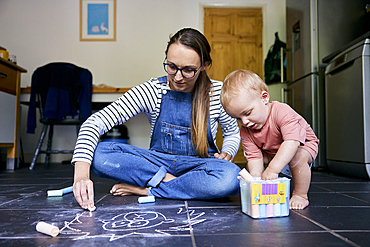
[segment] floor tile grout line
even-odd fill
[[[312,182],[311,180],[311,184],[357,184],[370,183],[370,181],[340,181],[324,182]]]
[[[316,185],[318,188],[326,190],[326,191],[321,192],[323,193],[335,193],[336,191],[331,190],[327,188],[317,185]],[[310,191],[309,192],[310,194]]]
[[[274,234],[278,234],[283,232],[268,231],[266,232],[235,232],[229,233],[231,232],[225,233],[217,233],[218,236],[228,236],[245,235],[261,235]],[[328,233],[328,231],[324,230],[318,230],[312,231],[306,230],[304,231],[287,231],[282,233],[287,234],[304,234],[309,233],[307,234],[318,233]],[[216,234],[213,234],[206,233],[204,234],[199,234],[199,236],[212,236]]]
[[[346,233],[359,233],[363,232],[366,233],[366,232],[370,233],[370,230],[334,230],[334,232],[338,232],[343,233],[341,232]]]
[[[308,207],[313,208],[361,208],[365,209],[370,208],[370,204],[369,206],[351,206],[347,205],[339,206],[330,205],[322,206],[315,206],[311,205]]]
[[[104,195],[99,199],[95,202],[94,201],[94,205],[97,209],[96,204],[97,204],[109,195],[110,194],[106,194]]]
[[[370,207],[370,203],[367,201],[359,198],[353,197],[349,195],[345,194],[342,192],[337,192],[337,193],[349,198],[354,199],[359,201],[368,203]]]
[[[311,193],[336,193],[340,194],[345,193],[366,193],[366,194],[370,193],[368,190],[358,191],[360,190],[352,191],[338,191],[332,190],[321,186],[315,185],[318,187],[327,191],[317,192],[308,192]]]
[[[341,193],[359,194],[370,194],[370,191],[319,191],[315,192],[311,191],[308,193],[317,194],[326,194]]]
[[[191,220],[189,212],[189,206],[187,201],[185,201],[185,208],[187,213],[187,217],[189,225],[190,233],[192,244],[193,247],[197,247],[196,246],[195,238],[193,230],[191,223]]]
[[[12,202],[20,199],[27,198],[39,192],[38,190],[37,192],[33,192],[23,196],[21,196],[17,198],[13,199],[9,201],[7,201],[3,203],[0,204],[0,206],[2,206]]]
[[[73,181],[73,178],[67,178],[60,177],[56,178],[32,178],[32,180],[42,180],[46,181],[50,180],[52,181],[59,180],[69,180]],[[14,181],[21,180],[30,179],[28,178],[19,178],[15,179],[11,178],[2,178],[0,177],[2,181]],[[5,184],[0,184],[1,185],[7,185]]]
[[[370,191],[363,191],[357,190],[359,191],[340,191],[337,193],[343,193],[358,194],[370,194]]]
[[[61,183],[55,184],[45,183],[43,184],[14,184],[0,185],[0,187],[4,187],[15,186],[47,186],[45,185],[49,186],[53,186],[63,184]]]
[[[43,192],[46,187],[48,191],[50,188],[51,187],[55,185],[46,184],[44,185],[48,185],[49,186],[44,186],[44,188],[37,190],[33,192],[27,193],[27,194],[17,198],[11,200],[0,204],[0,206],[2,206],[9,203],[14,201],[15,200],[20,200],[24,198],[28,198],[28,197],[38,193]],[[63,182],[62,182],[57,185],[59,186],[63,186],[61,185],[67,182],[67,181]],[[38,186],[42,186],[40,185],[36,185],[32,184],[30,185],[26,185],[29,186],[33,186],[37,187]],[[7,185],[10,186],[12,185]]]
[[[241,205],[235,206],[218,206],[214,205],[216,206],[189,206],[189,209],[197,209],[201,208],[201,209],[205,208],[209,209],[210,207],[211,209],[214,208],[220,209],[227,208],[241,208]]]
[[[0,240],[17,240],[24,239],[22,240],[33,239],[43,239],[50,240],[50,236],[34,237],[36,236],[26,236],[8,237],[1,237],[0,235]],[[190,236],[188,235],[171,235],[169,236],[162,236],[160,237],[167,238],[186,238]],[[62,236],[58,235],[57,239],[65,239],[69,240],[72,238],[69,236]],[[126,236],[123,238],[127,238],[136,239],[141,237],[139,236]],[[148,237],[148,236],[145,238],[158,238],[158,236],[152,236]]]
[[[325,188],[324,188],[320,186],[316,186],[323,189],[328,190],[327,192],[312,192],[315,193],[330,193],[343,195],[343,196],[363,202],[369,203],[368,201],[360,199],[360,198],[353,197],[349,195],[345,194],[346,193],[353,193],[350,191],[335,191]],[[367,190],[365,193],[369,193]]]
[[[361,247],[361,246],[342,236],[329,228],[310,218],[294,210],[291,211],[296,214],[297,214],[302,217],[314,224],[320,227],[328,232],[334,236],[340,239],[353,246],[357,247]]]

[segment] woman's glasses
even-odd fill
[[[163,63],[164,67],[164,70],[170,75],[174,75],[179,71],[180,71],[183,77],[189,79],[194,77],[195,75],[199,70],[199,68],[197,69],[186,68],[186,67],[181,69],[176,66],[176,65],[169,63]]]

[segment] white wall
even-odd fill
[[[259,7],[263,9],[263,55],[266,56],[268,49],[274,42],[274,33],[278,31],[282,41],[286,35],[285,24],[285,0],[226,0],[219,2],[212,0],[117,0],[117,40],[113,42],[103,42],[79,41],[79,0],[0,0],[0,46],[5,47],[10,53],[17,56],[18,65],[29,71],[22,75],[21,87],[30,86],[32,73],[36,68],[49,62],[58,61],[70,62],[82,67],[88,68],[92,72],[94,85],[103,83],[118,87],[130,87],[140,84],[150,78],[165,75],[162,66],[165,50],[169,35],[184,27],[192,27],[203,31],[203,7]],[[137,146],[147,148],[149,144],[149,125],[144,115],[140,115],[126,123],[129,129],[130,143]],[[29,156],[34,150],[38,136],[25,133],[28,107],[22,107],[22,116],[21,137],[27,162]],[[73,148],[76,137],[74,127],[63,127],[63,134],[55,137],[58,141],[52,144],[56,147]],[[40,123],[36,131],[40,132]]]

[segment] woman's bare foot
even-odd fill
[[[166,173],[165,177],[162,179],[162,181],[167,182],[168,182],[176,178],[178,178],[169,173]]]
[[[145,187],[141,187],[127,184],[123,183],[118,183],[114,185],[110,191],[110,193],[116,196],[120,195],[121,196],[130,195],[134,194],[135,195],[141,195],[146,196],[147,194],[147,188]]]
[[[133,195],[131,194],[138,195],[142,195],[146,196],[147,194],[147,189],[149,188],[131,185],[123,183],[118,183],[114,185],[110,191],[110,193],[116,196],[117,195],[123,196],[128,195]],[[166,173],[166,174],[162,181],[167,182],[168,182],[176,178],[176,177],[169,173]]]
[[[304,196],[297,195],[293,193],[292,197],[290,199],[289,208],[292,209],[296,209],[301,210],[307,207],[309,204],[308,198],[302,197]]]

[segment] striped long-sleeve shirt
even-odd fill
[[[90,116],[83,124],[80,129],[73,156],[72,162],[81,161],[91,164],[94,152],[99,140],[100,136],[108,131],[114,126],[122,124],[128,120],[141,112],[146,115],[151,126],[151,138],[156,121],[159,115],[163,90],[170,90],[169,83],[162,83],[156,78],[151,78],[150,80],[142,84],[132,88],[115,101],[106,107]],[[210,93],[210,120],[212,135],[215,142],[218,125],[219,123],[222,130],[224,139],[223,141],[222,152],[226,152],[234,157],[238,150],[240,142],[239,128],[235,119],[231,118],[224,110],[220,102],[220,97],[222,82],[211,80],[213,87]]]

